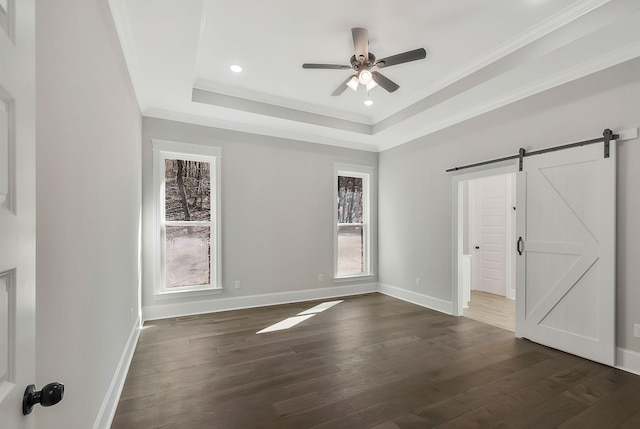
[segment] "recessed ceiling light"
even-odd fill
[[[234,73],[239,73],[243,71],[243,68],[241,66],[237,65],[231,65],[230,67],[231,71],[236,72]]]
[[[364,105],[366,106],[370,106],[374,104],[373,100],[368,99],[364,101]]]

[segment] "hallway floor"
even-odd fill
[[[503,329],[515,332],[515,301],[502,296],[475,290],[471,290],[471,299],[469,308],[464,309],[463,316],[471,319],[499,327]]]

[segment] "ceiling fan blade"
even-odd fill
[[[363,28],[352,28],[352,36],[354,44],[355,55],[356,59],[360,60],[362,59],[367,61],[369,57],[368,46],[368,30]]]
[[[347,84],[355,75],[351,75],[353,76],[350,76],[337,87],[331,95],[334,96],[338,96],[342,94],[346,89],[348,87]]]
[[[304,69],[350,69],[353,67],[345,65],[325,64],[322,64],[306,63],[302,65],[303,70]]]
[[[421,48],[391,56],[381,59],[376,62],[376,66],[380,68],[387,67],[408,62],[422,59],[426,58],[426,52],[424,48]]]
[[[374,82],[389,92],[394,92],[400,87],[397,84],[376,71],[372,71],[372,78]]]

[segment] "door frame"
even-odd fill
[[[463,267],[462,258],[463,260],[463,212],[462,208],[464,199],[463,186],[463,182],[476,179],[505,174],[517,173],[518,169],[518,162],[511,160],[502,163],[498,163],[482,167],[478,167],[474,172],[468,173],[453,174],[452,180],[453,196],[452,200],[453,226],[452,230],[453,234],[453,273],[454,287],[452,293],[452,303],[453,315],[458,316],[463,316],[464,293],[462,281],[463,277],[462,271]],[[507,245],[507,253],[509,250],[509,245]]]

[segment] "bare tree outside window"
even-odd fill
[[[211,220],[210,163],[190,160],[165,159],[165,219],[167,223],[165,232],[166,236],[166,288],[205,285],[211,283],[211,263],[210,247],[212,230],[209,224]]]
[[[337,191],[338,207],[337,219],[338,219],[338,253],[337,276],[360,274],[365,271],[364,256],[363,211],[363,179],[358,177],[338,176],[338,187]]]
[[[206,221],[210,220],[211,207],[210,194],[210,162],[166,159],[165,164],[165,215],[167,221]]]
[[[338,176],[338,223],[362,223],[363,219],[362,214],[362,202],[363,182],[362,178],[342,176]]]

